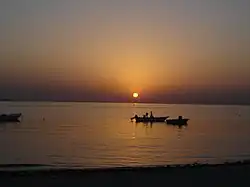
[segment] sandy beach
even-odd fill
[[[232,163],[212,165],[197,165],[173,166],[163,167],[141,168],[121,168],[88,170],[72,169],[59,169],[23,171],[0,171],[0,186],[32,186],[41,187],[58,186],[62,187],[71,186],[135,186],[166,186],[170,185],[177,186],[241,186],[250,186],[250,162],[239,163]]]

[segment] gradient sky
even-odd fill
[[[134,91],[140,92],[140,102],[209,103],[250,103],[250,20],[250,0],[128,0],[124,1],[112,0],[0,0],[0,74],[1,98],[40,100],[52,99],[61,100],[69,100],[128,101]]]

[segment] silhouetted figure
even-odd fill
[[[146,113],[145,117],[148,118],[148,113]]]
[[[152,115],[152,110],[150,113],[150,118],[154,118],[153,113]]]
[[[136,119],[138,119],[138,115],[135,115],[135,116],[131,118],[131,120]]]

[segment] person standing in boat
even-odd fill
[[[154,118],[152,111],[150,111],[150,118]]]

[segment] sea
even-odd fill
[[[14,123],[0,123],[0,168],[8,168],[8,166],[23,166],[36,165],[53,167],[74,168],[102,168],[125,167],[140,167],[200,163],[219,163],[250,159],[250,106],[224,105],[190,105],[166,104],[120,103],[71,102],[0,102],[0,114],[17,113],[22,113],[23,115],[20,122]],[[175,126],[164,123],[154,123],[150,124],[136,123],[129,119],[136,114],[140,116],[151,110],[155,116],[169,116],[174,119],[180,115],[189,119],[187,126]]]

